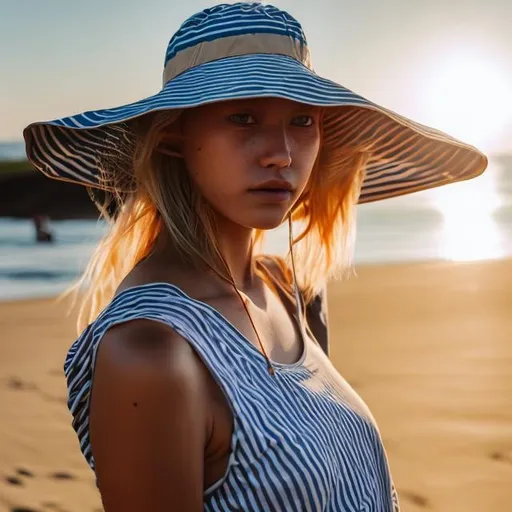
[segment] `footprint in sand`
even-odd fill
[[[35,475],[30,471],[24,468],[19,467],[15,469],[16,475],[7,476],[5,479],[8,484],[13,485],[21,486],[25,484],[23,481],[19,476],[31,478]]]
[[[61,480],[75,480],[76,478],[74,475],[70,473],[65,471],[60,471],[62,472],[55,472],[49,475],[49,477],[54,479]]]
[[[19,478],[16,476],[7,476],[5,479],[5,480],[8,484],[17,486],[21,486],[23,485],[23,481]]]
[[[36,510],[31,508],[23,507],[12,507],[10,510],[10,512],[40,512]]]
[[[53,502],[42,502],[41,505],[43,508],[57,512],[68,512],[68,510],[62,507],[59,503]]]
[[[420,507],[427,508],[430,506],[429,500],[425,497],[414,492],[410,491],[398,491],[398,495],[401,500],[406,500]]]
[[[497,452],[492,452],[489,456],[491,459],[496,461],[503,462],[512,463],[512,454],[508,454],[504,452],[496,451]]]
[[[28,390],[37,392],[42,398],[48,401],[67,403],[67,397],[57,397],[47,393],[39,388],[33,383],[25,382],[21,379],[17,377],[10,377],[7,382],[7,386],[11,389],[19,391]]]
[[[29,477],[34,477],[34,474],[30,471],[26,469],[22,468],[17,468],[16,471],[17,474],[22,476]]]
[[[25,382],[17,377],[10,377],[12,378],[8,379],[7,385],[10,389],[19,390],[33,390],[38,388],[33,383],[29,383]]]

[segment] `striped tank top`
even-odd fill
[[[129,288],[119,293],[72,345],[66,357],[64,368],[68,386],[68,405],[73,417],[72,425],[78,436],[81,450],[91,468],[95,467],[89,439],[89,401],[96,356],[100,340],[109,328],[122,322],[137,319],[149,319],[167,324],[188,341],[207,367],[224,394],[233,412],[234,426],[228,468],[223,477],[204,492],[204,511],[349,512],[395,512],[399,510],[398,500],[391,478],[387,458],[377,426],[367,406],[336,370],[323,350],[307,336],[302,356],[295,364],[274,364],[276,375],[269,375],[264,356],[240,331],[212,306],[192,298],[174,285],[167,283],[150,283]]]

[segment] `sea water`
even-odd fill
[[[512,157],[491,158],[489,169],[480,177],[467,182],[379,202],[359,206],[357,210],[357,234],[355,252],[355,265],[445,260],[462,261],[512,257]],[[79,276],[98,241],[105,232],[106,226],[103,222],[90,220],[54,221],[50,223],[56,241],[51,244],[36,243],[34,226],[30,220],[3,218],[0,222],[0,300],[6,300],[54,295],[64,290]],[[283,255],[287,246],[287,225],[268,233],[266,251]],[[0,145],[0,157],[16,158],[23,155],[21,145]]]

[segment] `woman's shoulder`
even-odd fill
[[[98,341],[104,337],[107,332],[114,331],[122,331],[124,336],[132,332],[132,327],[140,324],[145,326],[151,331],[146,334],[152,336],[158,331],[167,331],[172,328],[172,322],[164,322],[167,317],[166,311],[170,305],[175,306],[181,298],[169,280],[155,273],[151,274],[146,268],[135,267],[124,277],[94,320],[84,329],[75,343],[81,345],[86,344],[96,345]]]
[[[117,294],[92,323],[77,338],[67,353],[64,368],[70,384],[75,382],[77,375],[90,380],[100,366],[107,382],[113,378],[136,378],[149,385],[154,385],[159,380],[170,379],[179,384],[181,379],[191,375],[197,375],[202,370],[198,357],[188,339],[178,331],[175,324],[176,306],[169,310],[169,304],[175,304],[177,300],[169,300],[170,288],[163,283],[131,283],[119,290]]]
[[[98,354],[98,363],[103,369],[106,376],[114,376],[129,379],[135,376],[150,383],[155,380],[162,380],[172,379],[179,382],[191,375],[195,375],[198,369],[197,358],[189,342],[167,324],[143,318],[112,326],[104,335],[101,342],[101,349]]]

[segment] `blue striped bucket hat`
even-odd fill
[[[286,12],[274,6],[257,3],[218,4],[195,14],[184,22],[169,42],[165,56],[162,89],[154,95],[123,106],[86,112],[50,121],[30,124],[24,131],[27,157],[34,167],[50,177],[106,190],[113,189],[111,173],[118,169],[130,169],[132,124],[140,118],[164,110],[181,110],[219,101],[267,97],[287,99],[324,108],[323,137],[319,158],[321,166],[336,170],[347,147],[361,148],[370,155],[358,203],[363,203],[401,195],[476,177],[487,167],[487,157],[477,149],[435,129],[422,125],[385,108],[330,80],[317,75],[313,69],[305,35],[299,22]]]

